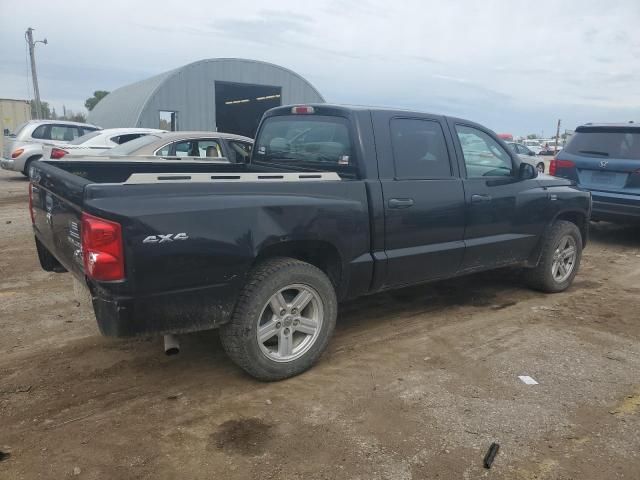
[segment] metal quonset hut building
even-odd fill
[[[88,121],[104,128],[119,127],[136,127],[159,128],[170,130],[200,130],[228,132],[253,137],[259,121],[264,111],[279,105],[306,103],[321,103],[325,100],[312,85],[299,75],[283,67],[260,61],[240,59],[208,59],[195,62],[115,90],[99,102],[89,115]]]

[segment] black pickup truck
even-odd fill
[[[380,291],[507,266],[523,266],[525,280],[534,288],[551,293],[567,289],[577,273],[587,237],[591,206],[590,194],[576,189],[569,180],[538,174],[533,166],[524,163],[490,130],[466,120],[413,112],[325,104],[281,107],[268,111],[262,120],[249,164],[230,164],[157,160],[56,160],[36,162],[31,170],[30,205],[38,256],[45,271],[69,271],[88,288],[100,330],[104,335],[174,334],[220,327],[221,342],[232,359],[250,374],[262,380],[282,379],[305,371],[320,357],[334,329],[339,301]]]

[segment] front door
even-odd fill
[[[548,200],[547,192],[543,190],[535,179],[518,180],[518,169],[519,163],[490,132],[475,126],[456,123],[452,125],[462,161],[466,209],[465,254],[460,271],[471,271],[516,263],[527,259],[535,246],[545,224],[543,219]]]
[[[451,276],[456,272],[462,260],[464,249],[464,192],[457,166],[453,161],[453,146],[450,136],[446,135],[447,127],[442,118],[420,115],[408,117],[398,117],[388,113],[375,113],[376,138],[382,138],[382,142],[376,142],[379,156],[383,160],[379,165],[385,207],[385,249],[387,256],[387,279],[385,287],[394,287]]]

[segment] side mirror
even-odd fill
[[[538,172],[536,168],[532,165],[524,162],[520,164],[518,180],[522,181],[536,178],[538,176]]]
[[[535,156],[535,153],[534,152],[530,150],[529,152],[528,150],[528,155],[531,156]]]

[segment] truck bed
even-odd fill
[[[40,258],[43,266],[56,271],[63,267],[90,288],[99,325],[103,334],[120,336],[150,333],[188,331],[212,328],[227,320],[243,281],[259,253],[287,241],[316,245],[320,248],[328,243],[335,245],[345,270],[359,278],[353,282],[365,291],[369,283],[359,279],[371,277],[370,232],[366,187],[363,182],[343,180],[334,172],[289,171],[264,168],[260,166],[198,162],[73,160],[37,162],[32,169],[31,188],[34,229],[39,252],[51,258]],[[84,271],[82,245],[82,219],[83,213],[121,224],[124,247],[126,279],[115,282],[88,281]],[[162,238],[173,238],[177,235],[179,240],[153,241]]]

